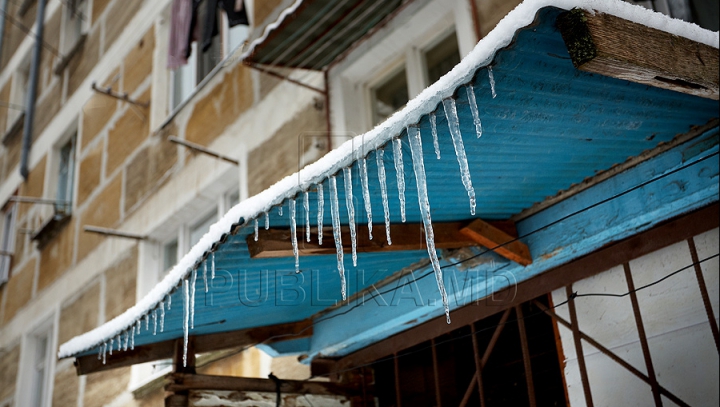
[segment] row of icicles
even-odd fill
[[[417,126],[407,126],[407,130],[418,195],[418,202],[425,231],[426,245],[443,303],[447,323],[450,323],[449,306],[438,257],[435,248],[420,131]],[[151,331],[150,322],[152,318],[152,333],[164,332],[165,311],[171,309],[171,296],[167,295],[164,300],[130,327],[99,346],[98,359],[106,364],[106,355],[121,350],[134,349],[135,335],[140,335],[143,321],[147,332]],[[468,195],[471,215],[475,215],[476,200],[461,132],[455,100],[447,97],[442,102],[460,171],[462,182]],[[328,177],[331,219],[337,255],[337,266],[341,281],[341,293],[344,301],[347,296],[338,194],[336,175]],[[184,344],[183,363],[186,367],[189,330],[194,328],[195,285],[197,280],[197,268],[193,268],[182,281],[183,303],[183,322]],[[353,202],[352,177],[351,167],[343,168],[343,180],[351,241],[352,265],[357,267],[357,255],[355,213]],[[378,148],[375,155],[384,215],[387,245],[392,245],[390,233],[390,216],[383,148]],[[406,221],[405,206],[405,185],[402,146],[399,138],[393,138],[392,145],[402,223]],[[366,157],[360,157],[358,163],[362,192],[367,219],[369,239],[373,238],[372,212]],[[300,272],[297,232],[296,198],[290,198],[288,202],[292,243],[296,272]],[[465,88],[478,139],[482,136],[482,126],[472,84],[466,84]],[[318,211],[317,220],[318,244],[323,243],[324,186],[322,182],[316,185]],[[305,215],[305,238],[309,243],[311,238],[310,201],[308,191],[303,191],[303,207]],[[440,154],[435,112],[429,115],[436,159],[440,159]],[[202,261],[204,288],[208,293],[208,259]],[[495,83],[492,70],[489,65],[487,69],[492,97],[496,98]],[[215,279],[215,252],[210,252],[210,280]],[[259,223],[257,217],[254,221],[254,241],[258,240]],[[264,228],[270,229],[269,212],[264,212]],[[278,209],[280,217],[283,212],[282,204]]]

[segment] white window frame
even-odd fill
[[[71,13],[69,6],[63,2],[62,7],[62,17],[60,37],[60,50],[63,55],[67,55],[74,50],[78,43],[84,35],[88,33],[90,26],[91,6],[92,0],[74,0],[80,2],[75,13]],[[80,31],[76,34],[72,32],[77,20],[80,25]]]
[[[427,85],[424,53],[454,30],[456,36],[461,57],[470,52],[477,41],[467,0],[452,0],[452,5],[446,0],[419,0],[409,6],[388,24],[363,42],[341,62],[331,68],[329,72],[331,99],[332,123],[333,133],[362,133],[372,129],[372,89],[385,80],[404,65],[407,77],[409,99],[415,98]]]
[[[2,217],[0,220],[0,250],[1,250],[7,253],[13,253],[15,248],[15,233],[17,214],[17,203],[9,202],[6,206],[5,210],[2,211]],[[11,278],[11,269],[13,261],[12,255],[6,254],[0,254],[0,287]]]
[[[70,142],[74,143],[71,159],[70,180],[71,186],[69,204],[66,214],[70,216],[73,212],[77,197],[77,183],[78,173],[77,169],[78,161],[77,134],[78,127],[76,119],[73,124],[65,133],[54,145],[51,153],[48,157],[48,164],[46,169],[45,178],[44,198],[50,200],[57,200],[59,179],[59,174],[61,162],[61,150]],[[41,218],[46,220],[55,214],[54,205],[43,205]]]
[[[17,406],[30,406],[38,390],[34,386],[34,375],[37,364],[37,356],[39,341],[42,337],[47,338],[45,353],[43,363],[45,367],[42,381],[43,391],[41,400],[39,400],[39,406],[44,407],[50,407],[52,400],[52,395],[54,382],[55,362],[55,350],[57,346],[57,330],[55,329],[57,324],[57,313],[54,312],[52,316],[48,318],[33,329],[25,333],[22,339],[19,371],[17,378],[15,401]]]

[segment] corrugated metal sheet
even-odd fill
[[[473,82],[484,133],[477,139],[465,87],[455,92],[464,142],[477,198],[477,216],[484,219],[505,219],[569,186],[672,138],[718,115],[718,102],[578,71],[572,65],[561,37],[553,25],[559,10],[548,8],[540,13],[537,24],[520,31],[511,45],[497,54],[492,63],[496,84],[497,98],[492,98],[486,68],[479,69]],[[197,297],[194,335],[301,320],[319,312],[340,299],[340,283],[334,255],[301,257],[301,274],[294,274],[294,258],[250,259],[245,240],[254,232],[249,226],[219,246],[216,255],[217,275],[206,295],[201,273],[197,280]],[[470,218],[468,199],[463,186],[442,105],[435,110],[442,158],[437,161],[432,145],[429,117],[425,115],[420,122],[433,222],[454,221]],[[366,273],[359,284],[349,256],[345,255],[345,268],[353,270],[349,288],[349,295],[427,257],[425,251],[359,254],[358,268]],[[167,315],[165,332],[154,337],[144,333],[136,338],[136,345],[182,337],[182,299],[177,291],[173,296],[173,308]],[[404,175],[407,185],[407,222],[421,223],[409,146],[403,133]],[[368,154],[371,197],[376,234],[383,233],[382,210],[374,151]],[[392,149],[386,148],[385,157],[392,222],[401,222]],[[357,164],[352,168],[357,227],[366,227]],[[286,204],[281,217],[275,209],[271,215],[271,226],[289,228],[288,208]],[[338,174],[342,219],[347,220],[343,190],[343,176]],[[329,194],[325,182],[325,224],[330,225]],[[316,194],[311,192],[311,217],[314,226],[317,213]],[[298,228],[303,231],[304,215],[300,199],[298,205]]]

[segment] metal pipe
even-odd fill
[[[715,343],[717,351],[720,353],[720,335],[718,331],[718,326],[713,312],[711,303],[698,256],[696,247],[693,239],[691,236],[687,241],[691,255],[695,270],[701,295]]]
[[[36,40],[33,52],[33,58],[30,70],[30,76],[28,79],[28,93],[26,97],[25,122],[24,125],[22,149],[21,154],[20,172],[23,178],[27,180],[29,173],[29,154],[32,142],[33,124],[35,113],[35,107],[37,94],[37,90],[43,40],[44,22],[46,0],[38,0],[38,7],[36,21]]]
[[[87,232],[94,233],[116,237],[126,238],[138,240],[145,240],[149,238],[145,235],[134,234],[120,231],[113,229],[106,228],[89,225],[84,225],[84,231]]]
[[[169,136],[168,141],[178,144],[191,149],[219,159],[230,163],[236,165],[236,166],[240,164],[238,160],[234,159],[211,150],[204,147],[195,143],[189,142],[185,140],[180,139],[175,136]]]
[[[4,17],[0,19],[0,67],[2,67],[2,53],[4,41],[5,19]],[[7,7],[8,0],[0,0],[0,12],[4,15],[6,11]]]

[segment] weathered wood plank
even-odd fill
[[[312,336],[313,330],[311,320],[301,321],[247,329],[229,332],[192,336],[195,352],[202,353],[251,345],[279,336],[278,341],[283,340],[295,339]],[[121,367],[163,359],[172,358],[175,354],[175,347],[176,339],[138,346],[131,350],[115,352],[111,355],[107,353],[105,365],[95,354],[76,358],[75,363],[77,374],[81,375],[113,369]]]
[[[274,381],[269,379],[228,376],[205,375],[181,373],[172,373],[167,376],[170,381],[165,387],[166,391],[175,392],[193,390],[210,390],[276,393],[276,385]],[[282,380],[280,389],[281,393],[327,395],[351,395],[359,393],[359,389],[331,382],[288,380]]]
[[[392,224],[390,234],[392,241],[392,245],[388,245],[385,233],[385,225],[374,225],[373,239],[369,240],[368,229],[361,224],[357,224],[357,252],[378,252],[412,250],[426,250],[426,244],[423,225],[420,223]],[[247,238],[248,248],[252,258],[261,258],[293,257],[293,252],[290,238],[291,234],[290,229],[272,229],[268,230],[260,229],[257,242],[252,235]],[[477,242],[459,232],[471,221],[461,221],[458,222],[434,223],[435,244],[438,249],[452,249],[473,246],[477,246]],[[323,228],[323,245],[318,245],[317,232],[316,228],[311,234],[311,242],[306,242],[304,228],[298,227],[297,235],[299,252],[299,256],[318,255],[330,255],[335,254],[336,250],[331,227]],[[494,227],[513,237],[517,236],[514,221],[487,221]],[[351,252],[349,227],[343,225],[341,233],[345,252]]]
[[[474,241],[483,246],[510,260],[526,266],[532,263],[532,258],[528,246],[497,228],[477,218],[476,220],[460,230],[460,232]]]
[[[652,86],[717,100],[719,96],[718,61],[718,50],[710,46],[610,15],[597,12],[593,13],[583,10],[575,9],[559,15],[557,23],[569,52],[574,65],[581,70]]]

